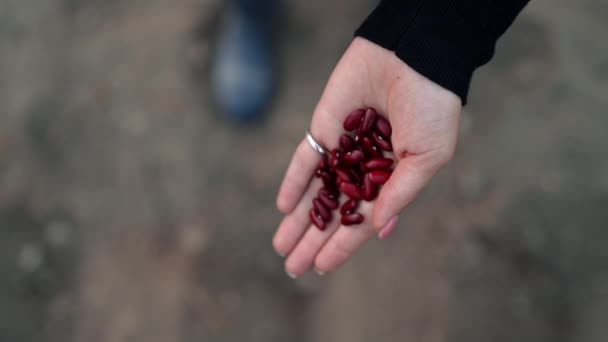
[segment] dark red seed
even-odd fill
[[[365,110],[361,109],[359,109],[352,112],[348,115],[344,121],[343,126],[344,129],[349,132],[354,130],[355,129],[359,126],[359,123],[365,112]]]
[[[377,146],[381,149],[388,152],[393,151],[392,145],[390,141],[386,140],[380,135],[376,132],[372,132],[372,138]]]
[[[352,214],[345,215],[341,217],[341,223],[346,226],[359,224],[363,222],[364,218],[361,214],[357,213],[350,213]]]
[[[315,172],[315,177],[320,178],[323,171],[321,170],[323,169],[317,169]]]
[[[330,156],[331,156],[335,157],[339,159],[341,155],[341,153],[337,148],[330,151]]]
[[[311,208],[309,212],[309,216],[311,221],[318,229],[322,231],[325,230],[326,226],[326,224],[323,220],[315,211],[315,209]]]
[[[342,135],[340,138],[339,143],[344,152],[348,152],[352,151],[355,147],[355,143],[352,137],[351,137],[347,135]]]
[[[387,182],[391,175],[392,171],[390,170],[383,170],[377,169],[371,171],[367,174],[371,182],[375,183],[376,184],[383,184]]]
[[[361,138],[361,137],[359,134],[355,134],[354,139],[355,143],[359,143],[359,142]]]
[[[351,166],[356,164],[364,160],[364,155],[362,151],[360,150],[354,150],[352,151],[347,153],[342,157],[342,161],[346,164]]]
[[[389,158],[373,158],[367,161],[366,161],[364,165],[366,170],[383,169],[390,167],[393,163],[393,160]]]
[[[383,117],[382,116],[378,116],[375,126],[375,130],[384,137],[388,138],[391,136],[392,132],[392,128],[389,122]]]
[[[367,201],[371,201],[375,199],[377,197],[378,193],[378,185],[373,183],[370,178],[368,173],[364,177],[363,183],[362,194],[363,199]]]
[[[334,150],[330,151],[330,155],[328,159],[328,163],[331,168],[334,168],[338,166],[339,164],[340,159],[342,155],[338,149],[332,149]]]
[[[327,168],[328,164],[327,165],[327,160],[326,158],[322,158],[319,163],[318,168],[322,170]]]
[[[374,109],[370,108],[368,108],[365,112],[365,113],[362,120],[357,129],[357,133],[361,136],[368,134],[372,129],[376,121],[377,115]]]
[[[335,199],[338,197],[338,193],[337,190],[330,188],[321,188],[318,192],[318,196],[323,196],[328,198],[329,199]]]
[[[313,206],[316,211],[322,218],[325,222],[327,222],[331,221],[331,214],[329,210],[325,207],[323,203],[319,198],[315,198],[313,201]]]
[[[361,184],[362,178],[362,177],[355,169],[351,168],[350,170],[349,168],[349,174],[351,175],[351,179],[355,181],[353,182],[356,184]]]
[[[339,159],[338,158],[334,156],[330,156],[328,159],[328,163],[330,167],[334,168],[337,167],[340,163]]]
[[[335,187],[335,177],[326,171],[323,171],[321,174],[321,178],[325,187],[330,188]]]
[[[367,137],[363,137],[361,143],[365,152],[370,156],[375,157],[381,157],[382,155],[380,151],[374,144],[371,140],[371,139]]]
[[[351,177],[348,171],[345,170],[340,168],[335,168],[334,170],[336,173],[337,177],[343,181],[347,182],[351,182]]]
[[[356,199],[358,200],[362,198],[361,190],[355,185],[351,183],[342,183],[340,187],[340,190],[347,196],[352,199]]]
[[[359,203],[357,200],[351,199],[350,199],[343,204],[340,210],[341,215],[347,215],[353,212],[357,207]]]
[[[318,198],[323,204],[325,207],[331,210],[338,208],[339,204],[337,200],[338,199],[333,199],[328,197],[328,196],[320,194]]]

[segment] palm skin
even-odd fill
[[[359,210],[365,217],[365,221],[359,226],[341,226],[336,216],[328,225],[326,231],[320,231],[310,223],[308,215],[312,200],[321,186],[321,182],[312,176],[321,156],[311,148],[305,139],[300,143],[288,168],[277,198],[277,207],[285,215],[273,239],[274,249],[285,258],[285,271],[294,278],[313,268],[320,274],[333,271],[349,259],[362,244],[377,234],[381,239],[386,238],[396,225],[399,214],[429,182],[434,174],[452,158],[456,144],[462,102],[459,97],[414,71],[391,52],[362,38],[355,38],[335,68],[312,117],[310,131],[317,141],[330,149],[337,147],[340,135],[344,133],[342,123],[350,112],[358,108],[372,107],[389,120],[393,128],[392,141],[394,150],[395,170],[374,202],[361,202]]]

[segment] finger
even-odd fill
[[[273,246],[278,254],[285,256],[289,255],[310,225],[309,212],[313,198],[316,197],[318,190],[322,187],[322,183],[317,180],[313,180],[310,185],[310,186],[305,192],[300,201],[292,212],[285,216],[273,238]]]
[[[384,228],[393,228],[389,227],[404,208],[410,204],[421,190],[425,187],[441,165],[439,158],[435,161],[427,156],[419,155],[412,155],[405,157],[399,161],[390,178],[383,186],[376,201],[373,212],[372,226],[380,234]]]
[[[313,173],[321,159],[321,155],[311,147],[306,139],[303,139],[301,143],[299,144],[287,170],[278,194],[277,201],[277,207],[282,213],[287,214],[293,211],[309,184]]]
[[[314,263],[314,267],[317,272],[321,274],[333,271],[346,262],[362,245],[376,234],[374,229],[372,228],[370,219],[366,219],[361,225],[353,226],[347,226],[341,225],[338,229],[324,245],[315,258]],[[357,211],[367,218],[371,218],[371,214],[374,202],[361,202]]]
[[[332,221],[328,223],[326,229],[323,231],[319,230],[316,226],[311,225],[289,255],[285,262],[285,271],[292,277],[298,277],[310,270],[313,265],[316,256],[323,246],[330,238],[334,232],[339,228],[339,214],[334,211]]]

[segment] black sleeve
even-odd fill
[[[396,53],[398,57],[415,70],[431,80],[458,95],[465,105],[472,75],[475,69],[489,61],[493,55],[496,42],[512,23],[529,0],[462,0],[458,1],[444,0],[383,0],[357,30],[355,34]]]

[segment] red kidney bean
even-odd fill
[[[311,221],[319,230],[324,231],[326,227],[326,223],[325,223],[320,215],[318,215],[314,208],[311,208],[309,212],[309,216]]]
[[[347,116],[345,120],[344,119],[343,127],[346,131],[350,132],[357,128],[359,125],[359,123],[365,112],[365,110],[361,109],[359,109],[352,112]]]
[[[393,164],[393,160],[389,158],[373,158],[367,161],[366,161],[364,165],[366,170],[383,169],[385,169],[389,167]]]
[[[388,152],[393,151],[392,145],[390,141],[385,139],[380,135],[376,132],[372,132],[372,138],[377,146],[381,149]]]
[[[357,149],[347,153],[342,157],[342,161],[346,164],[351,166],[356,164],[364,160],[365,156],[361,150]]]
[[[365,152],[369,155],[373,157],[381,157],[382,155],[378,148],[377,148],[371,140],[371,139],[367,137],[363,137],[361,141],[361,144]]]
[[[357,129],[357,134],[361,136],[363,136],[369,133],[373,127],[375,123],[377,116],[375,110],[372,108],[368,108],[365,112],[364,116]]]
[[[350,199],[343,204],[340,210],[341,215],[347,215],[353,212],[357,207],[359,203],[357,200],[351,199]]]
[[[339,159],[333,156],[330,156],[328,159],[328,163],[330,167],[334,168],[338,166],[340,163]]]
[[[361,214],[357,213],[352,213],[347,215],[343,215],[341,218],[341,223],[346,226],[359,224],[363,222],[364,218]]]
[[[325,207],[323,203],[319,198],[315,198],[313,201],[313,206],[316,211],[322,218],[325,222],[327,222],[331,221],[331,214],[329,210]]]
[[[343,152],[348,152],[352,151],[355,147],[355,143],[353,139],[353,138],[348,135],[345,134],[340,137],[340,142],[339,140],[340,147],[345,151]]]
[[[318,192],[318,196],[322,197],[323,196],[329,199],[337,199],[337,198],[339,194],[337,190],[336,189],[321,188]]]
[[[358,200],[362,198],[361,190],[355,185],[351,183],[342,183],[340,187],[340,190],[347,196],[352,199],[354,199]]]
[[[351,182],[351,177],[349,172],[343,169],[339,168],[335,168],[334,170],[339,179],[340,179],[345,182]]]
[[[325,157],[321,159],[318,166],[318,169],[324,170],[325,169],[328,167],[327,160]]]
[[[392,134],[392,128],[389,122],[383,117],[379,115],[378,116],[375,126],[375,130],[384,137],[390,137]]]
[[[351,178],[355,184],[361,184],[362,178],[362,177],[356,170],[351,168],[349,171],[349,173],[351,176]]]
[[[371,182],[375,183],[376,184],[383,184],[387,182],[391,175],[392,171],[388,170],[383,170],[377,169],[371,171],[367,174]]]
[[[339,207],[339,203],[337,199],[327,197],[329,196],[322,194],[318,197],[321,202],[322,202],[324,206],[331,210],[336,209]]]
[[[336,182],[335,181],[335,177],[328,172],[326,171],[322,171],[321,176],[322,181],[324,186],[327,188],[331,188],[335,187]]]
[[[364,177],[362,191],[362,198],[367,201],[371,201],[375,199],[377,197],[378,193],[378,185],[374,184],[371,180],[368,173]]]

